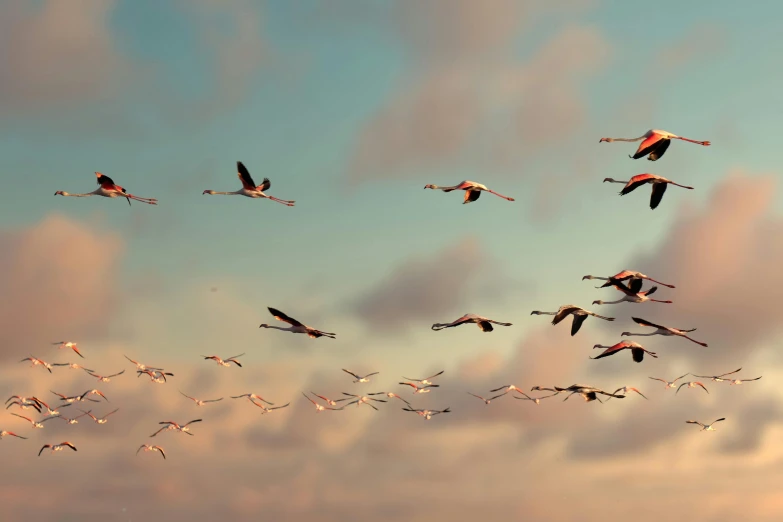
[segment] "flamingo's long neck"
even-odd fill
[[[225,192],[217,191],[213,191],[209,192],[209,194],[214,195],[241,195],[243,191],[239,190],[241,191]]]
[[[295,331],[295,327],[291,326],[287,327],[283,327],[271,325],[268,325],[267,328],[280,330],[283,331],[288,331],[293,332]]]
[[[98,191],[94,191],[96,192],[86,193],[74,193],[62,192],[61,196],[72,197],[86,197],[94,195],[98,195]]]

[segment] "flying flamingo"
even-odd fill
[[[633,391],[640,395],[644,398],[648,400],[650,400],[636,388],[634,387],[625,386],[621,388],[619,388],[612,393],[616,394],[621,391],[624,395],[628,395],[628,392]],[[612,398],[611,397],[606,400],[608,401]]]
[[[641,186],[648,183],[652,184],[652,189],[650,201],[650,208],[653,209],[657,208],[663,197],[669,184],[687,189],[694,189],[694,187],[682,185],[674,182],[664,177],[649,173],[645,173],[633,176],[629,181],[621,181],[610,178],[605,178],[602,182],[620,183],[625,185],[623,189],[618,193],[622,196],[628,194]]]
[[[171,421],[165,421],[158,423],[164,426],[150,436],[153,437],[163,431],[175,430],[192,436],[194,435],[190,431],[189,425],[193,423],[200,422],[203,420],[201,419],[195,419],[197,420],[192,420],[185,424],[181,425],[175,422]]]
[[[599,142],[613,142],[617,141],[628,142],[634,142],[643,140],[636,152],[633,156],[628,156],[635,160],[648,155],[648,160],[655,161],[662,157],[669,146],[672,139],[677,139],[706,146],[712,144],[708,141],[700,141],[682,137],[663,130],[652,129],[646,132],[643,136],[636,138],[601,138]]]
[[[137,370],[137,378],[144,374],[148,375],[150,377],[150,381],[153,382],[162,384],[167,381],[166,376],[174,376],[174,374],[170,372],[165,372],[161,370],[153,369],[148,369],[142,370]]]
[[[759,380],[763,376],[759,376],[759,377],[751,379],[730,379],[729,382],[730,385],[740,385],[746,382]]]
[[[659,300],[648,297],[657,291],[658,286],[654,286],[644,292],[640,291],[644,280],[640,279],[635,279],[631,280],[630,285],[626,286],[623,282],[610,278],[609,282],[619,290],[625,294],[622,298],[616,301],[607,301],[599,300],[593,301],[592,305],[618,304],[624,302],[639,303],[643,303],[648,301],[669,304],[673,302],[669,300]]]
[[[521,393],[522,389],[518,387],[517,387],[513,384],[509,384],[511,385],[505,385],[495,389],[490,390],[491,394],[505,389],[507,393],[511,391],[517,391]]]
[[[52,345],[56,345],[60,349],[64,348],[71,349],[78,355],[83,358],[85,357],[80,353],[76,342],[64,341],[56,342],[52,343]]]
[[[45,449],[50,448],[52,453],[63,450],[67,447],[73,450],[73,451],[77,451],[77,448],[71,443],[66,441],[59,444],[52,445],[48,444],[44,445],[39,452],[38,456],[40,456]]]
[[[432,325],[431,329],[437,331],[446,328],[455,327],[464,324],[474,323],[484,332],[492,332],[494,329],[492,325],[493,324],[504,326],[511,326],[513,323],[506,323],[497,321],[473,314],[466,314],[451,323],[436,323]]]
[[[294,206],[295,202],[281,199],[263,193],[271,187],[271,183],[268,178],[264,178],[262,184],[257,187],[249,172],[242,162],[238,161],[237,166],[238,176],[243,185],[242,189],[232,192],[219,192],[211,190],[205,190],[202,194],[217,195],[241,195],[252,198],[263,198],[278,202],[288,206]]]
[[[68,418],[64,416],[60,415],[53,417],[49,417],[45,419],[44,419],[40,422],[45,422],[49,420],[54,418],[58,418],[64,420],[67,424],[72,425],[78,424],[78,419],[84,416],[88,416],[88,412],[85,412],[73,418]]]
[[[27,440],[27,437],[25,437],[18,435],[13,432],[4,430],[0,430],[0,440],[1,440],[6,436],[11,436]]]
[[[687,422],[685,423],[696,424],[702,427],[703,428],[699,431],[716,431],[712,426],[716,423],[725,420],[725,418],[721,418],[714,421],[710,424],[704,424],[700,422],[692,420],[685,421]]]
[[[331,406],[336,406],[338,401],[347,400],[345,399],[340,399],[337,401],[329,399],[326,397],[317,394],[313,392],[311,392],[313,395],[321,399]]]
[[[367,394],[370,396],[375,395],[385,395],[390,398],[397,398],[402,401],[406,403],[409,407],[411,406],[409,402],[398,394],[391,392],[377,392],[375,393],[371,393]],[[344,399],[339,399],[342,400],[346,400]]]
[[[631,350],[633,360],[638,363],[642,362],[645,353],[654,358],[658,357],[656,353],[647,350],[637,343],[632,341],[622,341],[611,346],[596,344],[593,348],[595,349],[604,347],[605,351],[595,357],[591,357],[591,359],[599,359],[613,355],[623,350],[627,349]]]
[[[445,192],[450,192],[456,190],[465,190],[465,195],[463,204],[466,204],[475,201],[479,198],[482,191],[486,191],[509,201],[515,201],[514,198],[508,197],[489,189],[485,185],[470,181],[464,181],[459,184],[451,187],[444,187],[431,184],[425,185],[424,189],[428,189],[441,190]]]
[[[530,391],[549,391],[553,392],[554,395],[561,393],[561,392],[553,388],[537,386],[533,386]]]
[[[87,415],[94,421],[99,425],[108,423],[108,417],[116,412],[120,409],[118,408],[103,416],[105,417],[99,418],[97,418],[89,412],[84,412],[83,410],[79,410],[81,411]]]
[[[92,192],[80,194],[73,194],[62,191],[57,191],[54,195],[77,197],[86,197],[96,195],[110,198],[123,197],[127,199],[129,206],[131,199],[139,201],[148,204],[157,205],[157,199],[153,198],[143,198],[127,193],[126,189],[118,185],[110,178],[104,175],[99,172],[95,172],[99,188]]]
[[[154,445],[143,444],[137,449],[136,456],[142,449],[146,452],[152,451],[153,452],[159,452],[164,459],[165,461],[166,457],[164,451],[160,446]]]
[[[228,367],[231,365],[228,363],[233,363],[242,368],[242,364],[235,360],[237,358],[246,354],[243,353],[238,355],[230,357],[224,360],[219,357],[214,355],[212,356],[201,356],[206,360],[213,360],[219,365],[224,367]]]
[[[610,397],[623,398],[626,396],[609,393],[594,387],[575,384],[565,388],[555,386],[555,390],[558,392],[570,392],[568,396],[563,400],[566,401],[571,395],[578,394],[582,396],[586,403],[595,400],[601,401],[597,396],[597,394],[602,394]]]
[[[373,372],[363,376],[360,376],[346,369],[343,369],[343,371],[351,375],[355,378],[354,383],[366,383],[370,382],[369,376],[370,377],[374,375],[376,375],[380,372]]]
[[[84,370],[88,372],[92,372],[93,370],[87,368],[79,364],[75,363],[54,363],[50,366],[64,367],[68,367],[70,369],[80,369]]]
[[[259,400],[269,405],[274,405],[274,403],[268,401],[259,395],[252,393],[246,393],[248,394],[244,394],[237,396],[231,396],[232,399],[245,398],[245,397],[252,402],[256,401],[254,400]]]
[[[384,402],[388,402],[383,399],[376,399],[371,397],[365,396],[361,396],[348,393],[344,392],[342,393],[350,398],[354,398],[354,400],[345,405],[348,406],[353,404],[357,404],[357,407],[363,404],[370,406],[377,411],[379,409],[369,402],[367,401]]]
[[[677,378],[672,381],[667,381],[661,378],[649,377],[649,379],[656,380],[664,383],[666,389],[673,388],[677,387],[676,386],[676,382],[688,375],[687,373]]]
[[[443,410],[433,410],[419,409],[403,408],[404,411],[415,412],[426,420],[430,420],[434,415],[451,412],[450,408],[447,408]]]
[[[44,361],[33,356],[24,359],[19,362],[31,361],[33,367],[34,366],[40,365],[49,371],[49,373],[52,373],[52,365]]]
[[[342,410],[342,408],[340,408],[326,407],[316,402],[311,398],[308,396],[303,392],[302,391],[302,395],[313,404],[316,408],[316,412],[320,412],[325,410],[338,411]]]
[[[15,405],[18,405],[21,410],[26,410],[31,408],[36,410],[39,413],[41,413],[41,408],[37,402],[23,401],[18,400],[14,400],[9,403],[7,403],[6,410]]]
[[[162,368],[150,367],[136,361],[130,358],[126,355],[123,356],[132,363],[136,365],[136,369],[141,371],[148,370],[163,370]]]
[[[694,388],[697,386],[701,387],[706,392],[709,394],[709,392],[703,383],[697,381],[693,381],[691,382],[684,382],[678,386],[677,391],[674,393],[677,394],[682,387],[685,386],[688,388]]]
[[[715,382],[731,381],[733,379],[724,379],[723,377],[729,375],[734,374],[742,370],[741,366],[740,368],[736,369],[736,370],[719,375],[713,376],[704,376],[694,375],[695,377],[700,378],[710,379]]]
[[[287,331],[293,333],[299,333],[306,334],[311,338],[327,337],[332,339],[336,338],[336,334],[318,330],[310,327],[274,308],[268,307],[269,312],[278,320],[285,322],[291,325],[290,327],[281,327],[265,324],[261,324],[259,328],[277,329],[283,331]]]
[[[435,378],[436,377],[444,373],[446,371],[444,370],[423,379],[414,379],[408,378],[403,376],[402,378],[406,380],[418,383],[424,386],[433,384],[429,379]]]
[[[27,417],[19,415],[15,413],[11,413],[11,415],[13,415],[23,419],[31,423],[32,427],[37,429],[41,429],[45,426],[40,422],[37,422]]]
[[[47,412],[43,414],[45,415],[54,416],[58,416],[60,413],[57,408],[53,409],[47,404],[39,399],[33,397],[32,399],[37,403],[40,408],[45,408]],[[72,405],[68,402],[67,404],[61,405],[60,408],[64,408]]]
[[[656,328],[656,331],[647,334],[639,333],[623,332],[621,336],[650,336],[654,335],[671,336],[678,336],[683,337],[693,342],[702,346],[707,347],[707,343],[697,341],[686,335],[688,333],[695,331],[696,328],[685,330],[658,325],[637,317],[632,317],[633,321],[641,325]]]
[[[406,385],[412,387],[414,395],[415,394],[429,393],[431,388],[439,387],[439,385],[432,385],[420,386],[414,383],[406,382],[400,382],[399,385]]]
[[[179,391],[182,395],[191,400],[198,406],[202,406],[207,403],[216,402],[222,401],[224,399],[222,397],[218,399],[210,400],[200,400],[189,396],[180,391]]]
[[[519,393],[523,396],[522,397],[514,395],[512,395],[513,398],[518,399],[525,400],[529,400],[533,402],[537,405],[539,405],[541,400],[558,394],[556,393],[542,397],[536,397],[538,398],[531,397],[525,393],[520,391]]]
[[[616,318],[607,317],[603,316],[574,305],[569,304],[561,306],[557,312],[552,312],[532,311],[530,315],[553,315],[555,316],[552,321],[552,325],[556,325],[569,315],[573,315],[573,319],[571,331],[571,336],[573,336],[580,330],[582,323],[586,320],[588,316],[592,316],[609,321],[614,321]]]
[[[259,404],[253,401],[250,402],[261,409],[263,414],[269,413],[275,410],[287,407],[291,404],[287,403],[283,405],[271,407],[264,406],[263,404]]]
[[[122,370],[121,372],[107,376],[103,376],[92,373],[94,372],[87,371],[88,374],[98,379],[98,381],[106,383],[110,382],[111,378],[121,375],[125,373],[125,370]]]
[[[79,401],[83,401],[90,395],[96,395],[101,396],[105,401],[109,402],[108,398],[101,392],[100,391],[96,389],[92,389],[85,392],[81,395]]]
[[[603,277],[588,275],[584,276],[581,280],[603,280],[608,282],[597,288],[603,288],[615,285],[610,281],[612,280],[625,281],[629,279],[645,279],[657,284],[671,288],[675,288],[675,286],[655,280],[646,275],[636,271],[624,270],[613,276]]]

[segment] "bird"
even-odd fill
[[[64,420],[67,424],[72,425],[78,424],[78,419],[84,416],[88,416],[88,412],[85,412],[73,418],[68,418],[64,416],[60,415],[59,415],[55,417],[49,417],[45,419],[41,421],[43,422],[47,421],[53,418],[58,418]],[[91,409],[90,412],[91,414]]]
[[[509,384],[511,385],[505,385],[495,389],[490,390],[490,393],[494,393],[504,389],[506,390],[506,393],[512,391],[517,391],[522,392],[521,388],[517,387],[513,384]]]
[[[125,370],[122,370],[121,372],[107,376],[101,376],[89,371],[87,373],[93,377],[97,378],[99,380],[98,381],[107,383],[110,382],[111,378],[121,375],[125,373]]]
[[[415,412],[426,420],[430,420],[434,416],[438,414],[447,413],[451,412],[450,408],[447,407],[446,409],[442,410],[413,409],[411,408],[403,408],[404,411]]]
[[[471,393],[472,392],[465,392],[469,394],[481,400],[486,404],[484,405],[488,405],[490,404],[492,400],[496,399],[505,395],[509,392],[507,390],[506,392],[493,396],[489,398],[485,398],[479,395]]]
[[[14,432],[4,430],[0,430],[0,440],[1,440],[6,436],[11,436],[26,440],[27,438],[14,433]]]
[[[105,401],[109,402],[108,398],[101,392],[100,391],[96,389],[92,389],[85,392],[81,395],[79,401],[83,401],[90,395],[96,395],[101,396]]]
[[[533,386],[530,391],[549,391],[553,392],[553,396],[558,394],[562,392],[560,391],[559,391],[554,388],[545,387],[537,386]]]
[[[238,176],[243,186],[242,189],[231,192],[220,192],[212,190],[204,190],[202,195],[241,195],[252,198],[263,198],[278,202],[287,206],[294,206],[295,201],[284,200],[265,194],[264,191],[268,190],[271,186],[271,181],[267,178],[263,178],[262,184],[256,185],[245,165],[241,161],[237,161],[237,166]]]
[[[47,404],[39,399],[32,397],[41,409],[42,412],[44,407],[47,411],[43,415],[56,416],[61,414],[57,408],[53,409]],[[71,406],[71,403],[67,403],[59,407],[63,408]]]
[[[677,378],[672,381],[667,381],[663,379],[654,377],[649,377],[649,379],[660,381],[664,383],[666,389],[673,388],[675,388],[676,384],[675,383],[686,376],[690,374],[687,373]]]
[[[763,377],[759,375],[759,377],[751,379],[730,379],[729,382],[730,385],[740,385],[744,382],[754,381],[758,380]]]
[[[162,431],[175,430],[193,436],[193,432],[191,434],[189,425],[198,422],[202,422],[202,419],[196,419],[182,425],[172,421],[163,421],[158,424],[165,425],[149,437],[153,437]]]
[[[285,322],[291,325],[290,327],[281,327],[265,324],[261,324],[258,328],[278,329],[276,330],[287,331],[293,333],[299,333],[306,334],[311,338],[325,337],[335,339],[337,334],[333,333],[330,333],[315,329],[310,327],[274,308],[268,307],[269,312],[278,320]]]
[[[474,323],[484,332],[492,332],[494,329],[492,325],[493,324],[504,326],[511,326],[513,323],[506,323],[497,321],[473,314],[466,314],[451,323],[436,323],[432,325],[431,329],[437,331],[446,328],[455,327],[464,324]]]
[[[86,414],[94,421],[98,424],[106,424],[108,421],[108,417],[116,412],[120,409],[118,408],[103,416],[102,418],[97,418],[89,412],[84,412],[83,410],[79,410]]]
[[[704,376],[694,375],[694,377],[708,379],[710,379],[715,382],[731,381],[733,379],[724,379],[723,377],[729,375],[734,374],[742,370],[741,366],[740,368],[736,369],[736,370],[719,375],[713,376]]]
[[[582,396],[586,403],[595,400],[602,401],[596,396],[599,394],[617,398],[626,398],[622,395],[619,395],[606,392],[597,388],[575,384],[565,388],[555,386],[555,390],[559,392],[570,392],[569,395],[563,400],[566,401],[572,394],[578,394]]]
[[[78,355],[83,358],[85,357],[80,353],[76,342],[64,341],[55,342],[51,345],[57,345],[59,349],[66,348],[71,349]]]
[[[127,199],[129,206],[131,199],[153,205],[157,205],[157,199],[153,198],[142,198],[128,193],[126,189],[116,184],[110,177],[106,176],[99,172],[95,172],[99,188],[92,192],[80,194],[73,194],[63,191],[57,191],[54,195],[59,195],[69,197],[86,197],[96,195],[110,198],[123,197]]]
[[[363,396],[351,394],[344,392],[342,393],[350,398],[354,398],[354,400],[345,405],[348,406],[353,404],[357,404],[357,407],[363,404],[370,406],[377,411],[379,409],[369,402],[367,401],[384,402],[388,402],[383,399],[377,399],[367,396]]]
[[[49,373],[52,373],[52,365],[44,361],[33,356],[31,356],[19,361],[22,362],[29,361],[33,364],[31,365],[34,366],[40,365],[49,371]]]
[[[425,185],[424,189],[441,190],[445,192],[450,192],[456,190],[465,190],[465,195],[463,204],[466,204],[475,201],[479,198],[482,191],[486,191],[509,201],[515,201],[515,199],[511,197],[505,196],[487,188],[485,185],[471,181],[466,180],[452,187],[444,187],[431,184]]]
[[[326,397],[317,394],[311,391],[312,394],[317,397],[324,401],[331,406],[336,406],[338,401],[332,400]],[[341,401],[347,399],[338,399]]]
[[[657,291],[658,286],[654,286],[644,292],[640,291],[644,280],[640,279],[633,279],[628,287],[619,280],[610,279],[610,283],[623,293],[625,294],[622,298],[616,301],[609,301],[597,300],[593,301],[592,305],[618,304],[624,302],[639,303],[643,303],[648,301],[661,303],[672,304],[671,300],[659,300],[648,297]]]
[[[703,383],[696,381],[692,381],[690,382],[684,382],[679,385],[675,394],[677,394],[682,387],[685,386],[688,388],[694,388],[699,385],[703,390],[709,394],[709,392]]]
[[[522,396],[522,397],[514,395],[512,395],[513,398],[523,400],[529,400],[533,402],[537,405],[539,405],[541,400],[552,396],[557,395],[557,393],[553,393],[553,394],[542,397],[536,397],[538,398],[531,397],[525,393],[520,391],[519,392]]]
[[[159,368],[147,366],[134,360],[130,358],[126,355],[122,355],[132,363],[136,365],[136,369],[141,371],[148,370],[164,370],[161,368]]]
[[[45,426],[40,422],[37,422],[29,418],[15,413],[11,413],[11,415],[13,415],[23,419],[31,423],[32,427],[37,429],[41,429]]]
[[[663,326],[636,317],[632,317],[633,321],[641,325],[656,328],[656,331],[649,333],[639,333],[623,332],[621,336],[650,336],[654,335],[673,336],[678,336],[683,337],[691,341],[704,347],[708,347],[707,343],[700,342],[686,335],[688,333],[695,331],[696,328],[686,330]]]
[[[416,384],[408,382],[400,382],[399,385],[405,385],[413,387],[413,393],[416,394],[429,393],[431,388],[439,387],[439,385],[432,385],[420,386]]]
[[[580,330],[582,323],[586,320],[588,316],[592,316],[609,321],[614,321],[616,318],[606,317],[571,304],[567,304],[560,307],[557,312],[552,312],[532,311],[530,315],[554,315],[551,325],[556,325],[569,315],[573,315],[573,319],[571,331],[571,336],[573,336]]]
[[[262,410],[262,414],[270,413],[271,411],[279,409],[284,408],[290,405],[290,403],[287,403],[283,405],[271,407],[264,406],[263,404],[259,404],[253,401],[250,402]]]
[[[374,393],[371,393],[367,394],[370,396],[375,395],[385,395],[390,398],[397,398],[402,401],[406,403],[409,407],[410,406],[410,402],[409,402],[398,394],[391,392],[378,392]],[[344,399],[339,399],[342,400],[346,400]]]
[[[316,412],[320,412],[326,410],[338,411],[343,409],[342,407],[340,408],[327,407],[320,404],[319,404],[311,398],[307,396],[303,391],[302,395],[313,404],[316,408]]]
[[[613,142],[617,141],[628,142],[634,142],[643,140],[634,155],[628,155],[633,159],[638,159],[648,155],[648,160],[655,161],[662,157],[669,146],[672,139],[677,139],[706,146],[712,145],[709,141],[699,141],[679,136],[663,130],[651,129],[642,136],[637,138],[601,138],[598,142]]]
[[[198,406],[202,406],[207,403],[216,402],[222,401],[224,399],[222,397],[218,399],[208,400],[200,400],[193,397],[191,397],[178,390],[182,395],[191,400]]]
[[[166,376],[174,376],[174,374],[170,372],[165,372],[161,370],[151,369],[149,368],[144,370],[137,370],[137,378],[144,374],[148,375],[150,377],[150,381],[153,382],[162,384],[167,381]]]
[[[146,452],[152,451],[153,452],[159,452],[165,461],[166,457],[164,451],[160,446],[154,445],[143,444],[137,449],[136,456],[142,449]]]
[[[581,280],[603,280],[608,282],[597,288],[602,288],[612,286],[614,285],[610,280],[612,279],[620,281],[624,281],[628,279],[645,279],[663,286],[670,288],[675,288],[675,286],[655,280],[646,275],[636,271],[624,270],[613,276],[607,277],[603,277],[588,275],[584,276]]]
[[[704,424],[698,421],[690,420],[686,421],[686,423],[695,424],[696,424],[702,427],[703,428],[699,431],[716,431],[712,426],[716,423],[725,420],[725,418],[720,418],[712,422],[711,424]]]
[[[60,401],[61,400],[68,404],[71,404],[75,402],[87,401],[94,402],[100,402],[96,400],[88,398],[84,395],[68,396],[49,390],[54,394],[60,397]]]
[[[658,207],[664,195],[669,184],[683,188],[693,190],[694,187],[682,185],[674,182],[664,177],[657,175],[648,173],[644,173],[633,176],[629,181],[621,181],[610,178],[605,178],[602,182],[620,183],[625,185],[623,189],[618,193],[622,196],[628,194],[641,186],[648,183],[652,184],[652,188],[650,202],[650,208],[654,210]]]
[[[374,375],[376,375],[380,372],[374,372],[367,374],[363,376],[360,376],[346,369],[343,369],[343,371],[351,375],[355,378],[354,383],[366,383],[370,382],[369,376],[370,377]]]
[[[71,443],[67,441],[58,444],[53,445],[49,444],[45,444],[40,450],[38,456],[40,456],[45,449],[50,448],[52,453],[63,450],[67,447],[73,450],[73,451],[77,451],[77,448]]]
[[[595,357],[589,357],[592,359],[599,359],[613,355],[625,349],[630,349],[631,351],[633,360],[638,363],[642,362],[645,353],[654,358],[658,357],[656,353],[647,350],[637,343],[632,341],[622,341],[611,346],[607,346],[598,344],[594,345],[593,349],[601,348],[605,348],[605,351]]]
[[[245,397],[252,402],[256,401],[254,400],[259,400],[269,405],[274,405],[274,403],[268,401],[259,395],[252,393],[246,393],[248,394],[244,394],[237,396],[231,396],[232,399],[245,398]]]
[[[75,363],[54,363],[50,366],[65,367],[67,367],[71,369],[80,369],[84,370],[88,372],[93,372],[93,370],[87,368],[79,364]]]
[[[445,371],[446,370],[441,370],[441,371],[435,374],[430,376],[423,379],[414,379],[408,378],[403,376],[402,378],[408,381],[410,381],[418,383],[425,386],[433,384],[430,380],[444,373]]]
[[[618,394],[616,393],[621,392],[625,395],[627,395],[629,391],[633,391],[640,395],[644,398],[648,400],[650,400],[636,388],[634,387],[625,386],[621,388],[619,388],[612,393],[614,394]],[[611,397],[606,400],[611,400]]]
[[[244,353],[238,355],[230,357],[224,360],[219,357],[214,355],[210,356],[201,356],[206,360],[213,360],[219,365],[224,367],[228,367],[231,365],[228,363],[233,363],[242,368],[242,364],[235,360],[237,358],[246,354]]]
[[[19,409],[24,410],[30,409],[30,408],[34,409],[39,413],[41,413],[41,407],[35,402],[28,402],[16,400],[7,403],[6,410],[15,405],[19,406]]]

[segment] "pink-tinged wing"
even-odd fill
[[[642,141],[633,157],[637,159],[646,155],[653,149],[660,140],[664,138],[660,135],[654,133],[650,136]]]
[[[237,161],[238,176],[243,185],[244,188],[248,190],[255,190],[256,186],[249,172],[242,162]]]

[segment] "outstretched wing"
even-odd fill
[[[297,320],[274,308],[268,307],[269,312],[278,320],[289,323],[293,326],[305,326]]]
[[[570,314],[578,310],[582,310],[579,307],[571,305],[568,305],[561,307],[555,315],[552,321],[552,325],[556,325],[561,321]]]
[[[632,292],[636,294],[640,292],[642,288],[643,282],[644,281],[640,278],[634,278],[630,280],[629,288]]]
[[[97,180],[97,184],[102,186],[104,188],[110,189],[115,187],[116,185],[115,183],[110,177],[106,176],[99,172],[95,172]]]
[[[357,379],[360,379],[360,377],[356,374],[346,369],[343,369],[343,371],[351,375]]]
[[[271,183],[269,179],[268,178],[264,178],[262,182],[262,184],[257,187],[262,192],[267,190],[271,187]]]
[[[465,193],[464,203],[474,202],[475,201],[480,197],[481,193],[481,191],[475,190],[467,190]]]
[[[660,203],[667,189],[668,183],[655,183],[653,185],[650,202],[650,208],[655,210]]]
[[[242,162],[238,161],[237,164],[238,176],[243,185],[244,188],[248,190],[255,190],[256,186],[249,172]]]
[[[666,327],[647,321],[641,318],[633,317],[632,316],[632,320],[638,324],[645,326],[656,328],[664,330],[666,329]]]
[[[584,314],[585,315],[580,315],[574,314],[573,319],[571,330],[571,336],[574,336],[579,330],[584,321],[587,319],[588,315]]]

